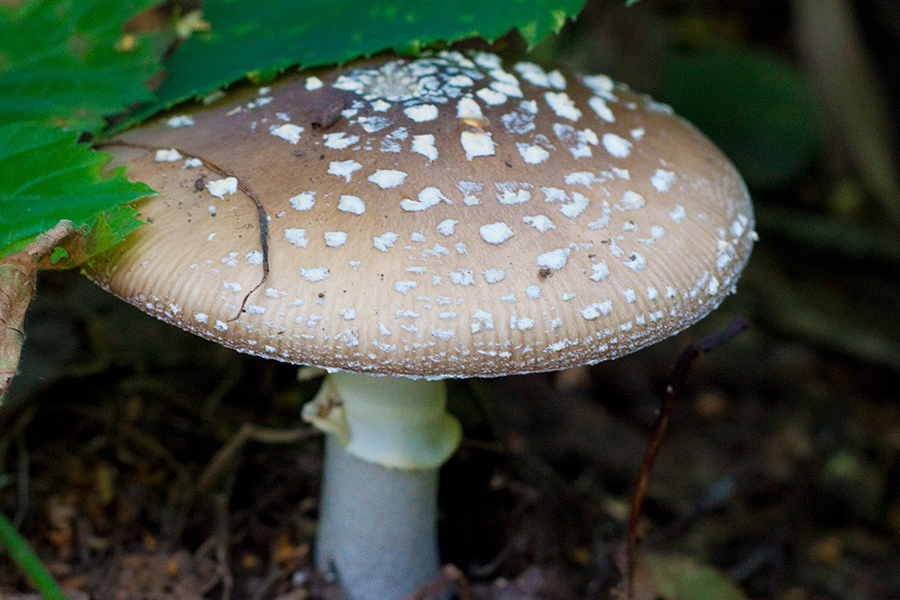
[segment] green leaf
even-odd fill
[[[87,227],[96,240],[88,250],[92,253],[108,246],[141,223],[134,217],[134,209],[121,205],[152,193],[149,187],[141,183],[132,183],[124,175],[124,167],[108,173],[103,166],[109,161],[110,155],[92,150],[88,145],[77,143],[77,133],[22,122],[0,125],[0,257],[22,248],[35,236],[53,227],[62,219],[70,219],[76,228]],[[95,226],[100,228],[93,234]]]
[[[130,205],[120,205],[100,213],[96,220],[83,239],[81,249],[84,258],[102,253],[124,239],[127,234],[144,224],[136,216],[138,211]],[[74,266],[79,260],[75,262],[70,261],[59,266],[65,267]],[[144,186],[145,191],[153,193],[148,187]],[[142,192],[141,197],[149,194]]]
[[[4,546],[12,559],[22,570],[45,600],[66,600],[66,596],[61,590],[56,582],[43,565],[38,557],[25,540],[15,529],[2,513],[0,513],[0,545]]]
[[[517,27],[531,45],[557,30],[582,7],[584,0],[305,0],[272,0],[265,2],[210,0],[205,4],[204,17],[211,26],[210,31],[197,34],[186,40],[166,64],[167,78],[158,91],[159,100],[140,112],[144,117],[194,96],[204,95],[241,78],[251,71],[270,76],[295,64],[309,67],[344,62],[359,56],[371,55],[384,49],[415,50],[438,40],[452,41],[477,36],[492,40]]]
[[[61,261],[70,257],[69,253],[66,249],[61,247],[54,248],[54,250],[50,258],[52,264],[56,265]]]
[[[144,82],[160,69],[147,36],[133,37],[134,45],[126,50],[122,47],[124,21],[157,2],[152,0],[40,0],[25,3],[19,8],[0,7],[0,123],[24,120],[74,129],[96,131],[103,125],[102,117],[122,110],[134,102],[151,100],[152,96]]]
[[[722,148],[733,161],[751,187],[774,187],[784,185],[810,164],[818,147],[819,127],[814,93],[794,68],[776,55],[758,50],[720,48],[673,55],[666,63],[660,99],[670,103],[677,112],[692,122]]]
[[[646,584],[653,591],[646,596],[666,600],[747,600],[747,596],[721,572],[711,567],[699,564],[694,558],[652,553],[646,556],[647,576]]]

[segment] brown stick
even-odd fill
[[[53,228],[39,236],[21,251],[0,260],[0,400],[8,389],[17,371],[25,336],[23,323],[27,309],[36,290],[38,270],[42,261],[51,255],[55,248],[61,245],[72,236],[79,235],[71,221],[63,220]]]
[[[273,429],[245,423],[229,440],[223,447],[219,449],[204,469],[199,478],[192,497],[196,497],[215,483],[247,443],[252,441],[270,444],[284,444],[297,443],[312,438],[320,433],[316,430],[307,426],[286,430]]]
[[[627,595],[629,599],[633,598],[634,589],[635,555],[637,540],[637,528],[641,507],[648,487],[650,473],[668,427],[675,404],[687,375],[696,359],[702,355],[725,343],[747,328],[748,324],[742,317],[735,317],[724,330],[706,337],[690,345],[683,351],[670,374],[666,388],[666,393],[661,410],[643,457],[637,486],[632,499],[630,517],[623,542],[626,565],[623,570],[627,577]]]

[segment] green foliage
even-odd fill
[[[46,570],[34,552],[27,543],[16,531],[12,525],[1,512],[0,514],[0,547],[5,547],[13,561],[18,564],[31,582],[45,600],[67,600],[65,596],[52,577]]]
[[[77,143],[78,133],[25,122],[0,125],[0,256],[22,248],[36,235],[53,227],[61,219],[71,219],[76,227],[101,225],[94,234],[92,250],[101,250],[118,240],[139,224],[130,208],[121,205],[151,193],[150,188],[143,184],[129,182],[124,176],[124,168],[109,174],[102,173],[110,155],[92,150],[89,146]]]
[[[78,130],[95,131],[102,127],[104,116],[121,110],[133,102],[150,100],[152,96],[143,82],[160,69],[146,36],[134,39],[134,46],[126,51],[117,49],[117,44],[123,39],[122,23],[151,4],[154,0],[64,0],[27,2],[19,9],[0,7],[0,124],[20,120]]]
[[[694,558],[652,553],[645,556],[650,583],[653,593],[652,597],[662,600],[747,600],[746,595],[722,573],[713,568],[699,564]]]
[[[238,2],[230,0],[210,0],[205,4],[204,17],[212,26],[208,32],[197,34],[187,40],[166,65],[167,78],[158,92],[158,101],[139,113],[145,116],[196,95],[203,95],[233,82],[251,71],[266,78],[296,64],[309,67],[338,63],[391,48],[401,51],[415,51],[438,40],[450,41],[477,36],[492,40],[516,26],[530,45],[561,28],[567,18],[578,13],[584,0],[329,0],[272,0],[268,2]]]
[[[153,40],[147,36],[124,39],[122,23],[157,1],[151,0],[27,0],[17,8],[0,6],[0,143],[0,257],[23,247],[35,236],[65,218],[93,229],[85,238],[85,251],[97,251],[117,241],[137,225],[131,209],[121,206],[151,191],[145,186],[129,184],[120,171],[112,176],[102,174],[106,156],[76,143],[77,131],[100,133],[106,115],[118,114],[140,101],[145,106],[124,123],[130,125],[151,114],[189,98],[219,89],[249,74],[259,78],[272,76],[296,63],[308,67],[338,63],[391,48],[412,52],[438,40],[449,42],[478,35],[492,40],[516,26],[531,45],[559,27],[580,10],[584,0],[354,0],[273,0],[266,2],[207,0],[202,16],[211,27],[188,38],[166,63],[166,79],[154,98],[144,84],[161,69],[154,54]],[[75,264],[61,252],[53,255],[59,265]]]
[[[721,48],[673,55],[667,62],[661,97],[711,138],[734,162],[751,187],[773,187],[786,184],[811,162],[818,145],[819,127],[814,93],[797,71],[785,61],[770,53],[757,50]]]
[[[132,209],[120,206],[150,192],[146,185],[130,183],[121,172],[112,175],[102,173],[108,156],[77,142],[80,131],[97,132],[104,126],[104,115],[118,112],[136,102],[149,101],[152,97],[144,82],[160,69],[146,37],[135,37],[130,48],[122,48],[124,22],[152,4],[154,0],[32,0],[17,8],[0,7],[0,206],[0,257],[20,249],[37,235],[53,227],[62,219],[71,219],[76,226],[91,229],[91,245],[98,250],[109,246],[138,225]]]

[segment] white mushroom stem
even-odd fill
[[[333,568],[350,600],[382,600],[405,597],[436,576],[439,566],[437,546],[436,507],[438,469],[457,447],[461,434],[459,422],[447,412],[445,387],[443,382],[367,376],[340,372],[328,375],[319,396],[304,407],[303,417],[328,434],[327,439],[316,558],[319,567],[326,570]]]
[[[333,434],[327,436],[325,467],[315,559],[319,568],[336,574],[348,598],[355,600],[405,599],[417,588],[434,578],[439,570],[436,522],[437,468],[414,470],[394,469],[361,460],[349,454]]]

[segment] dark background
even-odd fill
[[[627,9],[618,1],[592,0],[560,38],[539,45],[535,56],[588,72],[604,72],[673,105],[724,148],[748,179],[756,207],[760,240],[735,294],[705,321],[679,336],[618,361],[551,374],[453,383],[451,404],[464,423],[467,439],[442,473],[441,530],[444,558],[467,574],[476,598],[605,598],[619,577],[615,562],[642,455],[671,368],[684,346],[743,315],[750,329],[694,364],[652,476],[639,533],[644,540],[637,573],[640,598],[725,598],[709,581],[730,580],[749,598],[816,599],[899,599],[900,591],[900,196],[897,179],[900,102],[900,4],[893,0],[809,0],[817,17],[832,3],[848,9],[857,27],[847,35],[835,26],[813,28],[798,19],[806,0],[644,0]],[[163,324],[123,304],[72,272],[45,273],[27,322],[27,343],[20,375],[0,415],[0,508],[11,517],[66,589],[87,598],[334,598],[334,592],[312,572],[310,550],[315,521],[322,440],[316,434],[291,444],[248,442],[221,464],[213,459],[245,423],[280,429],[300,428],[299,407],[316,391],[317,380],[297,382],[297,367],[236,354]],[[17,599],[29,586],[5,557],[0,557],[0,595]],[[844,58],[859,49],[866,62],[830,77],[823,74],[837,62],[817,58],[833,48]],[[713,578],[680,596],[673,590],[691,577]],[[513,35],[500,42],[514,51],[521,45]],[[207,487],[196,487],[201,474],[214,475]]]

